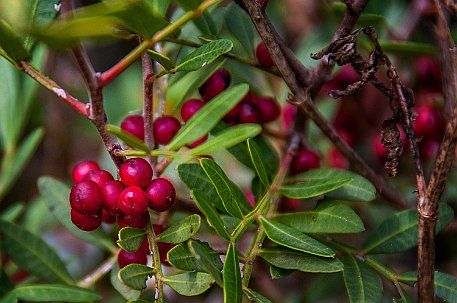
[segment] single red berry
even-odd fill
[[[88,173],[92,170],[99,170],[100,168],[98,164],[96,162],[92,161],[85,161],[78,163],[73,169],[72,174],[72,178],[75,183],[77,183],[83,180],[87,173]]]
[[[334,147],[330,149],[329,154],[328,164],[330,168],[331,167],[341,169],[348,169],[349,167],[349,162],[345,156],[337,149]]]
[[[112,214],[116,214],[120,212],[118,201],[119,197],[122,192],[126,187],[123,183],[117,180],[113,180],[105,183],[101,188],[101,192],[104,199],[104,202],[103,207]]]
[[[129,186],[122,192],[120,196],[118,201],[120,209],[123,213],[131,215],[138,216],[146,212],[149,204],[148,197],[144,191],[140,188],[136,186]]]
[[[145,236],[143,241],[141,245],[138,250],[138,252],[141,251],[145,254],[150,254],[150,251],[149,244],[147,236]]]
[[[282,126],[284,130],[289,130],[292,126],[293,120],[297,111],[297,106],[289,103],[288,103],[283,107],[282,112]]]
[[[264,42],[260,42],[257,47],[256,50],[255,55],[258,62],[261,66],[269,68],[275,66],[275,64],[270,55],[268,51]]]
[[[106,182],[114,180],[113,176],[107,171],[105,170],[92,170],[88,172],[84,178],[84,180],[88,180],[93,181],[98,184],[99,187],[101,188]]]
[[[165,229],[165,227],[163,225],[159,224],[153,224],[153,226],[154,232],[156,236],[162,233]]]
[[[432,138],[436,140],[441,140],[444,133],[445,128],[445,124],[444,120],[440,114],[437,109],[427,104],[421,104],[416,108],[417,116],[413,126],[417,137],[421,137]]]
[[[313,151],[308,149],[300,149],[295,155],[292,160],[290,168],[290,172],[293,174],[297,174],[313,169],[319,168],[320,166],[320,159],[318,155]]]
[[[159,252],[160,260],[162,265],[170,266],[170,264],[167,259],[167,254],[175,245],[175,244],[160,242],[159,243],[158,241],[157,246]]]
[[[153,132],[155,141],[160,144],[165,145],[169,143],[177,133],[181,127],[181,123],[175,118],[171,116],[164,116],[156,119],[153,123]]]
[[[194,148],[200,145],[205,142],[208,138],[208,134],[204,136],[189,144],[188,143],[188,147],[193,148]]]
[[[277,119],[280,115],[281,110],[279,105],[275,99],[270,97],[254,97],[251,102],[259,112],[260,114],[261,121],[262,123],[266,123],[271,122]]]
[[[131,215],[125,214],[119,214],[117,217],[117,221],[118,225],[120,228],[127,227],[132,227],[140,229],[144,229],[147,225],[150,219],[148,211],[138,216]]]
[[[240,109],[239,118],[240,123],[260,123],[261,121],[261,117],[259,111],[253,106],[251,104],[245,103],[246,104],[242,104]]]
[[[100,190],[99,186],[93,181],[88,180],[84,180],[77,183],[72,187],[70,194],[70,202],[71,208],[81,214],[91,214],[95,213],[99,211],[103,204],[103,197]]]
[[[186,122],[197,112],[205,105],[205,103],[199,99],[190,99],[184,102],[181,108],[181,116],[183,121]]]
[[[133,186],[144,187],[148,185],[152,179],[153,173],[151,165],[145,159],[141,158],[131,158],[122,163],[119,170],[119,174],[122,181],[125,185],[129,186]]]
[[[425,138],[418,144],[419,146],[419,150],[421,158],[425,161],[429,161],[436,157],[438,151],[440,146],[440,142],[432,138]]]
[[[231,80],[231,76],[229,71],[224,68],[220,68],[214,73],[217,74],[223,79],[225,83],[225,87],[227,88],[230,84]]]
[[[168,210],[173,204],[175,200],[176,194],[173,184],[165,178],[156,178],[150,183],[145,190],[149,199],[149,206],[153,211],[158,212],[162,212]]]
[[[300,208],[302,204],[302,200],[301,199],[297,199],[284,197],[281,202],[282,202],[279,207],[280,211],[283,212],[291,212],[298,211]]]
[[[120,268],[122,268],[130,264],[140,264],[147,265],[147,256],[143,251],[133,252],[129,252],[125,250],[120,250],[119,254],[118,255],[118,263]]]
[[[220,74],[216,73],[213,73],[199,89],[200,94],[202,97],[203,101],[208,102],[227,88],[226,83],[224,79]]]
[[[102,222],[106,223],[107,224],[112,224],[116,222],[116,215],[115,215],[109,211],[105,209],[102,209]]]
[[[102,220],[102,215],[100,211],[94,214],[81,214],[77,212],[73,209],[71,209],[71,213],[70,215],[72,223],[80,229],[86,231],[92,231],[96,229],[101,226]]]
[[[142,116],[140,115],[131,115],[129,116],[128,116],[122,121],[120,126],[123,131],[127,132],[141,140],[144,140],[144,120]]]

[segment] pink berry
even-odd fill
[[[417,116],[413,126],[417,137],[422,137],[433,138],[437,140],[441,140],[443,134],[445,129],[445,124],[444,120],[440,114],[436,109],[431,106],[427,104],[423,104],[416,107]]]
[[[260,123],[261,121],[261,117],[259,111],[249,103],[246,103],[242,104],[240,109],[239,118],[240,123]]]
[[[99,187],[101,188],[106,182],[114,180],[113,176],[107,171],[105,170],[92,170],[88,172],[84,178],[84,180],[89,180],[93,181],[98,184]]]
[[[275,64],[270,55],[268,51],[264,42],[260,42],[257,47],[255,53],[258,63],[264,67],[270,68],[274,66],[275,66]]]
[[[142,116],[140,115],[131,115],[127,117],[121,122],[121,126],[120,126],[123,131],[127,132],[141,140],[144,140],[144,120]]]
[[[282,126],[284,130],[289,130],[292,126],[293,120],[297,111],[297,106],[289,103],[288,103],[283,107],[282,112]]]
[[[225,83],[225,87],[227,88],[230,84],[231,80],[231,76],[229,71],[224,68],[220,68],[214,73],[217,74],[223,79]]]
[[[168,210],[173,204],[175,200],[176,194],[173,184],[165,178],[157,178],[150,183],[145,190],[149,199],[149,206],[153,211],[158,212],[162,212]]]
[[[173,138],[179,130],[182,124],[175,118],[171,116],[165,116],[158,118],[154,121],[153,126],[153,131],[155,142],[164,145],[168,144]]]
[[[202,97],[203,101],[208,102],[227,88],[226,83],[223,77],[218,73],[213,73],[199,89],[200,94]]]
[[[205,105],[205,103],[199,99],[190,99],[186,101],[185,101],[181,108],[181,116],[183,121],[186,122],[197,112]]]
[[[123,183],[117,180],[107,181],[101,188],[100,187],[102,195],[104,199],[104,203],[103,207],[108,211],[113,214],[116,214],[120,212],[118,201],[119,196],[126,187]]]
[[[98,185],[94,182],[89,180],[84,180],[77,183],[72,187],[70,194],[70,204],[72,209],[81,214],[92,214],[98,212],[102,206],[103,202],[103,197],[100,190]]]
[[[319,168],[320,166],[320,159],[318,155],[313,151],[308,149],[300,149],[293,158],[291,164],[290,168],[290,172],[293,174],[297,174],[313,169]]]
[[[280,116],[280,112],[281,110],[279,105],[275,99],[274,98],[266,97],[256,97],[252,99],[252,104],[256,107],[260,114],[261,121],[262,123],[266,123],[271,122],[275,120]]]
[[[119,197],[118,203],[120,208],[123,213],[135,216],[139,216],[147,211],[149,202],[148,197],[144,191],[140,188],[136,186],[129,186],[123,191]]]
[[[102,216],[100,211],[96,213],[92,214],[81,214],[77,212],[73,209],[71,209],[71,211],[70,215],[72,223],[80,229],[86,231],[92,231],[96,229],[101,226],[102,220]]]
[[[118,225],[120,228],[127,227],[132,227],[140,229],[144,229],[147,225],[150,219],[148,211],[138,216],[131,215],[125,214],[119,214],[117,217],[117,221]]]
[[[133,264],[141,264],[146,265],[147,263],[147,256],[143,251],[133,252],[129,252],[125,250],[120,250],[119,254],[118,255],[118,263],[120,268],[122,268],[128,265]]]
[[[74,168],[72,172],[72,178],[75,183],[77,183],[83,180],[83,179],[89,171],[94,170],[99,170],[100,168],[98,164],[96,162],[92,161],[85,161],[78,163]]]
[[[144,187],[148,185],[152,179],[153,173],[151,165],[145,159],[141,158],[132,158],[127,160],[120,166],[119,173],[121,179],[124,184],[128,186],[133,186]]]

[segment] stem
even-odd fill
[[[152,94],[153,87],[153,83],[149,81],[153,74],[153,68],[152,63],[149,57],[146,53],[142,53],[143,82],[144,95],[143,106],[144,132],[144,142],[152,151],[155,147],[153,132],[153,92]],[[149,164],[154,164],[155,158],[151,156],[146,159],[151,163]],[[152,165],[153,168],[156,165]]]
[[[164,295],[163,292],[163,274],[160,259],[159,250],[157,246],[157,237],[154,230],[152,223],[152,217],[147,227],[147,233],[148,237],[149,247],[152,253],[152,262],[153,268],[156,284],[156,295],[155,302],[162,303]]]
[[[77,283],[78,286],[83,288],[87,288],[94,285],[96,283],[108,273],[112,269],[114,265],[117,261],[117,256],[119,252],[119,249],[116,249],[114,253],[104,262],[92,272],[84,277],[84,278]]]

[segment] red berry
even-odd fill
[[[250,104],[249,103],[245,103],[243,104],[242,104],[240,109],[239,118],[240,123],[260,123],[261,119],[261,117],[259,111]]]
[[[118,200],[119,206],[123,213],[131,215],[138,216],[146,212],[149,204],[148,197],[144,191],[140,188],[136,186],[129,186],[122,192]]]
[[[96,229],[101,226],[102,220],[102,216],[100,211],[94,214],[81,214],[77,212],[73,209],[71,209],[71,220],[75,226],[76,226],[80,229],[86,231],[92,231]]]
[[[258,62],[261,65],[268,68],[275,66],[275,64],[270,55],[268,51],[264,42],[260,42],[257,47],[255,55]]]
[[[417,116],[413,126],[417,137],[421,137],[432,138],[436,140],[441,140],[444,133],[445,128],[445,124],[444,120],[438,111],[434,108],[426,104],[422,104],[416,108]]]
[[[435,58],[428,56],[422,56],[415,59],[413,66],[416,76],[415,86],[416,86],[422,89],[436,91],[441,91],[442,87],[441,69],[439,62]]]
[[[145,254],[150,254],[150,251],[149,244],[147,236],[145,236],[143,241],[141,245],[138,250],[138,252],[141,251]]]
[[[125,250],[120,250],[119,254],[118,255],[118,263],[120,268],[122,268],[130,264],[141,264],[146,265],[147,263],[147,256],[143,251],[133,252],[129,252]]]
[[[144,229],[147,225],[150,219],[149,214],[147,211],[139,216],[130,215],[126,214],[119,214],[117,217],[117,221],[118,225],[120,228],[127,227],[133,227],[135,228]]]
[[[162,265],[170,266],[170,264],[167,259],[167,255],[168,251],[172,249],[175,245],[173,244],[161,242],[157,242],[157,247],[159,251],[160,260]]]
[[[274,98],[266,97],[254,97],[252,100],[252,104],[256,107],[260,114],[261,122],[263,123],[267,123],[275,120],[279,117],[280,113],[281,110],[279,105]]]
[[[318,155],[314,152],[308,149],[300,149],[293,158],[291,163],[290,170],[291,174],[296,174],[304,172],[313,169],[319,168],[320,166],[320,159]]]
[[[197,112],[205,105],[205,103],[199,99],[190,99],[186,101],[185,101],[181,108],[181,116],[183,121],[185,122],[187,121]]]
[[[229,71],[224,68],[220,68],[214,73],[217,74],[223,79],[225,83],[225,87],[227,88],[230,84],[231,80],[231,76]]]
[[[107,210],[112,214],[115,214],[120,212],[118,201],[119,196],[126,187],[123,183],[117,180],[113,180],[105,183],[101,188],[101,192],[104,199],[104,202],[103,207]]]
[[[107,224],[112,224],[116,222],[116,215],[115,215],[107,210],[105,209],[103,209],[102,212],[102,222],[106,223]]]
[[[340,151],[334,147],[331,150],[330,148],[328,163],[329,166],[334,168],[343,169],[348,169],[349,167],[349,162],[344,155],[342,155]]]
[[[174,187],[171,182],[164,178],[157,178],[152,181],[147,187],[145,191],[146,191],[150,203],[149,207],[154,211],[158,212],[162,212],[168,210],[173,204],[175,200],[176,195]]]
[[[204,136],[189,144],[188,143],[188,147],[193,148],[194,148],[200,145],[205,142],[208,138],[208,134]]]
[[[144,120],[142,116],[140,115],[131,115],[129,116],[128,116],[122,121],[120,126],[123,131],[127,132],[141,140],[144,140]]]
[[[70,194],[70,202],[71,208],[81,214],[92,214],[98,212],[102,206],[103,202],[103,197],[100,190],[98,185],[94,182],[89,180],[83,180],[72,187]]]
[[[92,161],[85,161],[78,163],[74,168],[72,172],[72,178],[75,183],[77,183],[83,180],[87,173],[88,173],[92,170],[99,170],[100,168],[98,164],[96,162]]]
[[[440,146],[440,142],[432,138],[427,138],[419,142],[419,150],[421,158],[425,161],[429,161],[436,157],[438,151]]]
[[[224,79],[220,74],[216,73],[213,73],[199,89],[200,94],[205,102],[209,101],[226,89],[226,83]]]
[[[378,159],[382,162],[386,162],[388,153],[388,149],[383,145],[381,139],[381,135],[379,134],[374,138],[373,143],[373,148],[376,155]]]
[[[144,187],[148,185],[152,179],[153,173],[151,165],[145,159],[141,158],[132,158],[127,160],[120,166],[119,173],[121,179],[124,184],[128,186],[133,186]]]
[[[153,123],[153,132],[155,141],[160,144],[165,145],[169,143],[173,138],[179,130],[182,124],[175,118],[171,116],[164,116],[156,119]]]
[[[282,112],[282,126],[284,130],[288,130],[291,128],[293,120],[297,111],[297,106],[289,103],[288,103],[283,107]]]
[[[92,170],[88,172],[84,178],[84,180],[88,180],[93,181],[98,184],[99,187],[101,188],[106,182],[114,180],[113,176],[107,171],[105,170]]]

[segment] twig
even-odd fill
[[[89,274],[85,276],[82,280],[77,283],[78,286],[83,288],[87,288],[93,285],[106,275],[112,269],[114,265],[117,261],[117,257],[119,250],[116,250],[110,257],[93,271]]]
[[[149,81],[153,74],[153,68],[152,63],[147,53],[143,53],[141,59],[142,57],[143,81],[143,88],[144,92],[143,107],[144,131],[144,141],[147,146],[153,151],[155,145],[154,141],[153,132],[153,112],[154,108],[153,104],[153,83]],[[153,168],[155,168],[156,157],[147,157]]]

